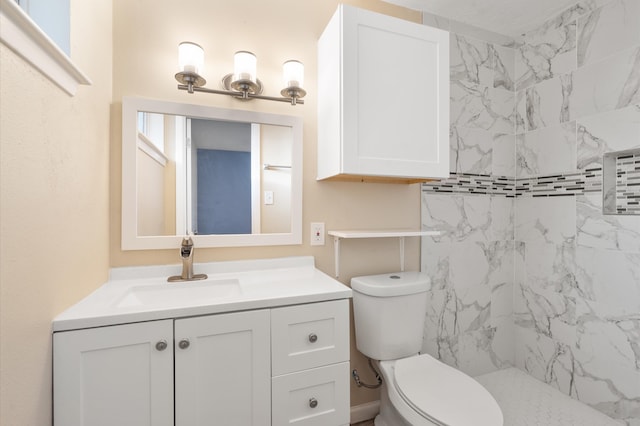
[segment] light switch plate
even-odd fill
[[[273,205],[274,203],[274,196],[273,191],[264,191],[264,204],[267,205]]]

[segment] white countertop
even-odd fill
[[[313,257],[292,257],[272,259],[220,262],[194,264],[194,273],[204,273],[209,276],[207,280],[187,282],[168,283],[167,278],[172,275],[180,275],[182,265],[133,267],[112,269],[109,281],[85,298],[56,317],[53,322],[53,332],[154,320],[185,317],[325,301],[351,297],[351,289],[315,268]],[[154,298],[155,302],[148,304],[140,302],[128,303],[132,298],[131,293],[136,292],[146,294],[162,295]],[[202,297],[201,289],[207,291],[207,286],[223,289],[227,286],[232,289],[218,297]],[[177,291],[182,296],[176,298]]]

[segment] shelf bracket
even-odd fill
[[[405,268],[405,238],[406,237],[402,236],[399,238],[400,261],[400,264],[401,272],[404,272]]]
[[[340,237],[334,236],[334,257],[335,273],[335,277],[338,278],[339,277],[339,273],[340,249]]]

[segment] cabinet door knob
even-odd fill
[[[316,398],[310,398],[309,401],[309,407],[312,408],[316,408],[318,404],[318,402]]]
[[[311,333],[308,337],[309,342],[314,343],[316,342],[318,338],[316,334],[315,333]]]
[[[180,349],[186,349],[190,346],[190,342],[189,339],[183,339],[179,341],[178,345]]]
[[[167,347],[168,345],[166,340],[161,340],[157,342],[155,346],[156,350],[160,351],[164,351]]]

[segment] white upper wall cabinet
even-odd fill
[[[416,181],[449,177],[449,33],[445,31],[341,4],[318,41],[318,179],[367,180]]]

